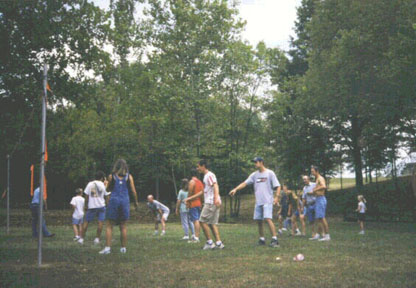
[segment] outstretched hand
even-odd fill
[[[236,193],[237,191],[238,190],[234,189],[230,191],[229,194],[229,195],[233,197]]]

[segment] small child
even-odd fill
[[[76,195],[77,196],[73,197],[70,203],[71,204],[73,209],[72,220],[72,224],[74,232],[74,241],[78,241],[80,237],[83,222],[84,212],[85,199],[82,197],[83,189],[79,188],[78,187],[75,191]]]
[[[364,228],[365,214],[367,209],[366,206],[366,201],[362,194],[357,197],[358,199],[358,206],[356,210],[356,211],[358,214],[358,221],[360,225],[360,230],[359,234],[361,235],[365,235]]]

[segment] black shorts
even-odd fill
[[[365,221],[365,217],[366,219],[365,214],[365,213],[358,213],[358,221]]]

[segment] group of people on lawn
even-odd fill
[[[326,214],[327,201],[324,195],[327,189],[325,179],[321,176],[317,167],[311,166],[311,173],[314,177],[316,182],[311,182],[309,176],[303,175],[304,188],[302,192],[298,194],[288,189],[287,184],[280,185],[279,181],[273,171],[265,167],[263,158],[257,157],[253,159],[256,170],[246,180],[229,192],[229,196],[233,196],[239,191],[250,185],[253,186],[256,200],[253,219],[258,223],[259,235],[258,245],[266,245],[264,230],[264,222],[268,226],[272,237],[269,247],[279,247],[277,235],[282,234],[286,227],[287,222],[290,218],[292,235],[306,235],[305,215],[311,225],[312,236],[309,240],[330,241],[329,229]],[[126,253],[127,239],[127,224],[130,214],[129,191],[133,194],[135,208],[138,209],[138,200],[133,177],[129,172],[126,160],[120,159],[115,162],[112,174],[107,177],[102,171],[97,172],[95,180],[88,183],[84,192],[81,188],[76,189],[76,195],[70,202],[73,208],[72,221],[74,232],[74,240],[83,245],[89,222],[98,219],[98,224],[94,244],[99,244],[104,222],[106,220],[106,241],[104,249],[98,253],[107,254],[111,253],[112,235],[112,229],[115,224],[119,225],[121,234],[121,253]],[[190,179],[183,179],[177,198],[176,209],[176,214],[180,216],[184,232],[184,239],[191,243],[200,243],[200,230],[201,226],[206,238],[203,250],[223,249],[224,245],[221,239],[218,227],[221,204],[221,199],[216,175],[208,169],[206,160],[200,160],[192,171]],[[169,208],[155,199],[152,195],[148,195],[147,200],[148,208],[155,216],[155,235],[159,235],[159,223],[162,227],[161,236],[166,234],[166,225],[170,212]],[[32,201],[33,229],[33,236],[37,236],[36,213],[39,197],[37,188]],[[361,230],[360,234],[364,234],[365,199],[360,195],[358,209]],[[278,209],[279,228],[277,232],[273,221],[273,210],[275,205]],[[53,236],[47,229],[44,223],[43,235],[48,237]],[[296,220],[299,216],[302,232],[298,228]],[[198,178],[198,174],[203,174],[203,182]]]

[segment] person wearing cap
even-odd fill
[[[264,166],[264,161],[262,157],[257,157],[253,159],[257,171],[251,174],[248,178],[229,193],[233,197],[236,193],[236,192],[244,188],[249,185],[253,185],[254,187],[256,201],[253,218],[258,224],[260,238],[258,244],[261,245],[265,245],[266,243],[264,235],[263,222],[268,224],[272,237],[270,247],[278,247],[279,245],[275,226],[272,220],[273,216],[273,205],[278,205],[278,200],[280,196],[280,191],[281,189],[280,184],[274,172]],[[275,197],[273,197],[274,191],[276,191]]]

